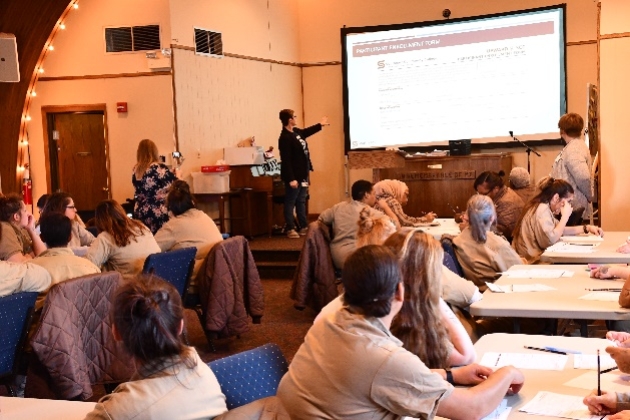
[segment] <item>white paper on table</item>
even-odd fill
[[[580,234],[582,235],[570,236],[562,236],[560,239],[562,242],[576,244],[594,244],[603,242],[603,238],[597,235],[587,234]]]
[[[555,370],[563,370],[568,359],[568,355],[551,354],[517,353],[508,353],[486,352],[479,363],[481,365],[493,368],[498,368],[510,365],[520,369]]]
[[[620,292],[606,292],[594,291],[580,297],[577,299],[588,300],[600,301],[613,302],[618,302],[619,298]]]
[[[582,369],[597,370],[597,355],[589,354],[574,354],[574,369]],[[616,367],[616,363],[608,353],[600,353],[600,369],[603,370],[614,367]]]
[[[625,374],[618,370],[608,372],[600,375],[600,385],[602,390],[607,390],[619,392],[630,392],[630,375]],[[563,384],[564,385],[591,391],[597,387],[597,371],[589,371]]]
[[[545,252],[566,253],[573,253],[584,254],[593,253],[598,245],[599,244],[586,244],[582,245],[570,244],[563,242],[557,242],[557,243],[547,248]]]
[[[539,292],[556,290],[557,289],[547,285],[541,284],[514,284],[502,285],[500,286],[486,281],[487,286],[492,292],[499,293],[509,293],[532,292]]]
[[[498,407],[492,412],[483,418],[482,420],[507,420],[512,408],[507,406],[507,400],[503,399]]]
[[[578,420],[598,420],[602,419],[602,415],[592,415],[582,401],[584,397],[559,394],[543,391],[539,391],[537,395],[529,402],[518,411],[527,412],[525,413],[547,416],[573,419]]]
[[[517,278],[555,278],[572,277],[574,274],[574,272],[570,270],[546,269],[515,269],[502,273],[504,277]]]

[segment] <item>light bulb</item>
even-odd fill
[[[39,68],[38,72],[39,70],[39,73],[44,73],[44,69],[43,68]]]
[[[78,9],[79,7],[78,3],[75,3],[73,6],[74,9]]]
[[[54,46],[52,45],[51,45],[47,48],[51,51],[55,50],[54,49]]]
[[[28,146],[28,141],[27,140],[23,140],[22,143],[24,146]]]
[[[59,28],[63,30],[66,29],[66,25],[62,23],[59,25]]]
[[[30,115],[27,115],[25,119],[27,121],[31,121],[31,119]]]
[[[38,96],[37,95],[35,91],[32,91],[31,94],[31,96],[36,97],[34,96]]]

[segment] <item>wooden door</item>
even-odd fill
[[[105,132],[104,112],[90,112],[88,113],[60,113],[54,115],[55,144],[57,149],[58,175],[58,188],[71,195],[78,210],[84,211],[93,210],[99,202],[110,197],[109,191],[107,165],[107,148]]]

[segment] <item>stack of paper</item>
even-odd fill
[[[496,369],[505,366],[511,365],[517,368],[522,369],[553,370],[563,370],[568,359],[568,355],[552,354],[515,353],[506,353],[486,352],[483,356],[479,364]]]
[[[561,241],[547,248],[546,253],[550,252],[561,253],[573,253],[584,254],[593,253],[599,244],[583,244],[579,245],[577,244],[571,244]]]
[[[570,236],[563,236],[559,239],[563,242],[582,245],[587,244],[597,244],[602,243],[604,239],[600,236],[588,234],[582,234],[584,235]]]
[[[592,415],[582,401],[584,397],[558,394],[544,391],[540,391],[533,399],[518,411],[538,415],[573,419],[578,420],[602,420],[602,415]]]

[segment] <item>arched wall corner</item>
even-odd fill
[[[0,32],[14,34],[16,38],[20,73],[20,82],[16,83],[0,82],[0,171],[3,193],[18,192],[21,175],[18,170],[18,157],[20,142],[27,139],[27,122],[25,118],[30,103],[31,93],[37,80],[39,67],[45,56],[49,45],[64,18],[76,1],[62,0],[1,0],[0,5]]]

